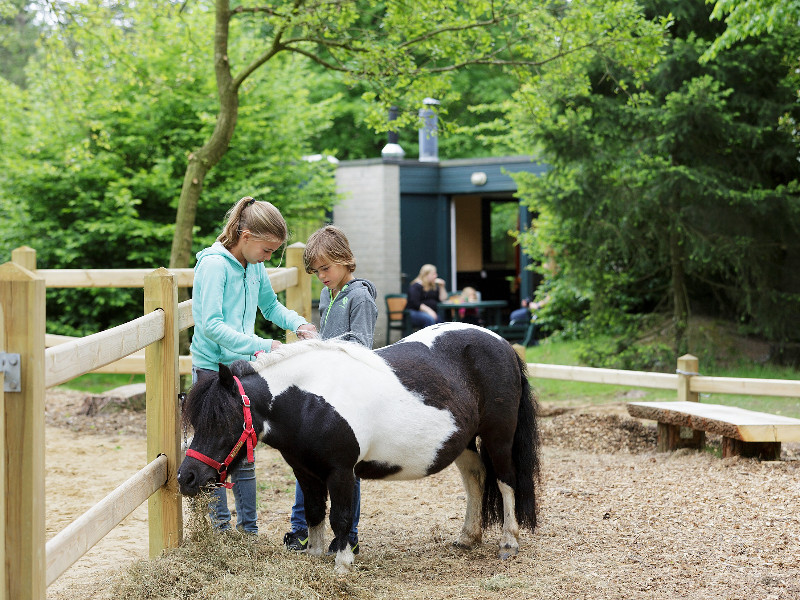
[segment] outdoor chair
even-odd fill
[[[387,318],[386,346],[391,343],[391,334],[392,330],[399,330],[402,338],[410,332],[410,322],[408,314],[406,310],[407,298],[406,294],[386,294],[385,299]]]

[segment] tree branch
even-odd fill
[[[288,51],[305,56],[314,62],[328,69],[339,72],[348,73],[354,73],[354,70],[340,64],[331,62],[324,59],[320,56],[314,53],[310,52],[298,47],[288,46],[284,49]]]
[[[398,45],[398,49],[416,45],[428,40],[436,37],[441,34],[451,32],[466,31],[478,28],[483,28],[500,23],[501,19],[495,17],[486,21],[480,21],[456,27],[455,26],[445,27],[431,31],[412,39],[410,39]]]
[[[237,75],[233,80],[233,85],[238,89],[242,82],[261,66],[267,62],[274,56],[280,52],[287,49],[281,40],[285,31],[288,27],[288,19],[283,22],[283,25],[276,30],[271,47],[254,60]],[[294,0],[293,9],[296,10],[304,4],[304,0]]]

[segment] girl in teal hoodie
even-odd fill
[[[280,341],[258,337],[254,332],[257,309],[261,311],[265,318],[282,328],[296,332],[300,339],[316,336],[316,328],[295,312],[282,305],[272,287],[264,264],[288,239],[288,228],[280,212],[271,203],[244,197],[235,204],[227,214],[227,223],[214,244],[198,253],[194,273],[192,310],[194,322],[191,350],[193,369],[193,381],[217,373],[220,363],[229,365],[237,359],[253,360],[258,352],[270,352],[281,345]],[[245,459],[230,472],[237,511],[237,527],[248,533],[257,533],[255,466]],[[231,528],[225,487],[217,487],[210,508],[212,523],[217,531]]]

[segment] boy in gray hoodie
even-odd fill
[[[372,348],[377,315],[376,288],[371,281],[354,277],[356,264],[346,236],[341,230],[331,224],[314,232],[309,238],[303,255],[306,272],[315,274],[324,286],[321,292],[319,305],[320,319],[319,335],[324,339],[337,338],[361,344],[368,348]],[[283,542],[289,550],[303,551],[307,548],[308,536],[302,490],[296,482],[296,494],[291,516],[291,531],[285,534]],[[349,537],[350,547],[355,555],[359,552],[357,527],[360,515],[360,480],[356,478],[353,497],[353,521]],[[335,552],[336,542],[334,538],[328,552]]]

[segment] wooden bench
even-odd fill
[[[658,421],[657,451],[669,451],[685,447],[702,449],[705,443],[705,432],[722,435],[722,456],[757,457],[764,460],[780,460],[781,442],[800,442],[800,419],[792,418],[728,406],[688,401],[666,401],[662,402],[627,402],[628,413],[634,417]]]
[[[535,322],[521,323],[510,325],[489,325],[487,328],[510,342],[520,341],[523,346],[535,345]]]

